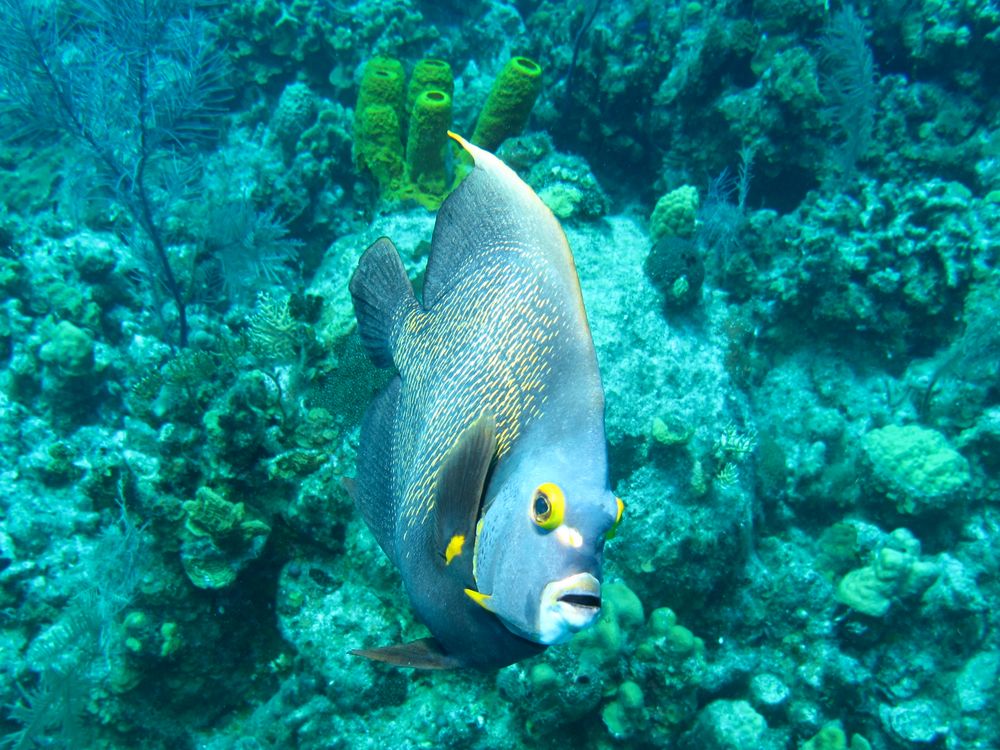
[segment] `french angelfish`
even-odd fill
[[[609,488],[601,380],[572,255],[561,226],[535,193],[496,157],[450,134],[473,157],[474,169],[442,205],[436,219],[421,302],[415,296],[395,246],[384,236],[365,251],[349,284],[363,346],[377,367],[395,367],[399,372],[370,405],[362,423],[354,499],[380,547],[399,569],[409,600],[433,637],[409,643],[351,653],[414,668],[498,668],[535,654],[593,623],[600,611],[602,558],[605,539],[620,519],[623,506]]]

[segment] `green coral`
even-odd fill
[[[378,104],[392,106],[401,122],[405,116],[405,74],[401,61],[387,57],[374,57],[366,64],[360,85],[357,103],[357,112],[362,112],[370,106]]]
[[[839,522],[824,530],[818,541],[819,551],[816,560],[815,567],[822,572],[829,578],[842,574],[853,567],[858,561],[858,531],[855,525],[845,522]]]
[[[934,430],[914,425],[899,426],[890,425],[869,432],[862,438],[861,445],[867,466],[869,483],[873,489],[895,503],[896,508],[901,514],[916,515],[947,509],[965,498],[970,477],[968,461],[951,446],[945,436]]]
[[[272,479],[278,479],[290,481],[307,476],[317,470],[329,457],[325,452],[316,450],[294,449],[275,456],[268,464],[268,476]]]
[[[513,57],[505,66],[497,77],[484,107],[479,116],[471,139],[473,143],[489,151],[495,151],[505,139],[522,132],[542,85],[542,69],[537,63],[525,57]]]
[[[667,608],[657,608],[646,618],[642,602],[624,582],[611,582],[604,585],[602,593],[602,617],[594,626],[577,634],[567,648],[550,651],[545,662],[534,665],[523,679],[512,684],[513,673],[503,674],[499,685],[511,701],[531,707],[528,723],[530,732],[552,731],[583,716],[599,714],[610,735],[619,740],[642,734],[662,739],[678,725],[690,719],[697,710],[697,684],[705,668],[703,641],[678,622],[675,613]]]
[[[602,591],[602,617],[594,626],[576,636],[573,642],[581,661],[603,669],[616,663],[626,650],[628,634],[638,629],[645,619],[641,600],[622,582],[613,582],[605,585]]]
[[[654,208],[650,221],[650,232],[651,238],[654,243],[664,236],[672,236],[688,239],[693,236],[699,203],[698,191],[692,186],[684,185],[667,193],[660,198]]]
[[[645,701],[644,694],[640,686],[634,681],[625,681],[618,688],[615,698],[612,702],[605,705],[602,711],[602,719],[610,734],[616,739],[626,739],[642,729],[647,720],[646,713],[644,709]]]
[[[609,582],[602,587],[602,617],[594,626],[577,634],[567,648],[552,650],[546,655],[548,660],[534,665],[525,673],[519,674],[523,667],[501,673],[499,686],[512,702],[530,709],[525,718],[526,729],[531,736],[554,732],[570,723],[591,715],[601,715],[606,707],[616,702],[622,704],[615,708],[608,708],[610,722],[622,721],[621,731],[628,731],[624,724],[640,718],[628,706],[633,706],[636,698],[634,689],[628,688],[620,696],[622,684],[629,679],[622,671],[635,638],[644,621],[643,608],[639,599],[623,582]]]
[[[280,97],[271,121],[271,130],[286,155],[294,155],[299,139],[315,120],[319,104],[317,98],[306,83],[295,82],[287,85]]]
[[[847,573],[838,584],[835,594],[838,601],[865,615],[879,618],[886,615],[894,601],[916,594],[926,589],[938,575],[938,568],[934,563],[920,560],[921,544],[907,529],[897,529],[890,534],[884,544],[874,556],[871,564]]]
[[[774,57],[771,63],[771,70],[767,72],[766,82],[783,104],[796,111],[807,112],[810,108],[815,109],[822,105],[823,100],[819,87],[819,79],[815,59],[807,50],[799,45],[790,49],[779,51]]]
[[[447,166],[448,131],[451,125],[454,82],[452,70],[449,64],[443,60],[428,58],[417,63],[411,76],[407,92],[408,125],[406,147],[406,164],[407,196],[431,209],[436,209],[453,186]]]
[[[541,189],[538,193],[539,197],[558,219],[564,220],[573,216],[584,199],[583,193],[577,186],[564,183],[556,183]]]
[[[674,416],[668,415],[666,420],[658,416],[653,419],[650,429],[650,435],[655,443],[665,446],[679,446],[687,444],[694,435],[694,428]]]
[[[825,726],[814,736],[800,746],[800,750],[870,750],[870,745],[865,738],[860,735],[855,734],[848,745],[846,733],[838,723],[833,723]]]
[[[94,342],[89,333],[64,320],[59,322],[51,332],[47,340],[39,350],[40,361],[55,367],[62,376],[71,377],[82,377],[90,374],[94,366]]]

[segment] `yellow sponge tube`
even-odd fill
[[[447,176],[445,149],[448,139],[447,134],[451,123],[452,103],[450,95],[440,90],[427,90],[417,95],[410,116],[406,153],[407,176],[410,183],[423,193],[441,197],[450,186]]]
[[[521,132],[526,124],[542,83],[542,69],[537,63],[525,57],[514,57],[503,68],[494,83],[486,103],[479,117],[471,141],[487,151],[495,151],[506,138]]]

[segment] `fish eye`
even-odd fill
[[[615,537],[617,530],[622,518],[625,507],[624,503],[620,498],[616,496],[617,510],[616,518],[612,526],[606,534],[605,539],[611,539]]]
[[[565,500],[562,490],[555,483],[544,483],[535,490],[531,504],[531,518],[534,523],[545,530],[552,530],[562,525],[565,507]]]
[[[543,522],[547,521],[551,513],[551,503],[546,495],[541,493],[537,493],[534,500],[533,511],[534,517],[537,522]]]

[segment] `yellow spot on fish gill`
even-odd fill
[[[464,590],[465,594],[477,604],[487,611],[492,612],[492,610],[489,605],[490,596],[474,590],[466,588]]]
[[[450,540],[445,551],[445,557],[446,565],[450,565],[454,558],[462,554],[462,551],[465,540],[465,535],[454,535]]]

